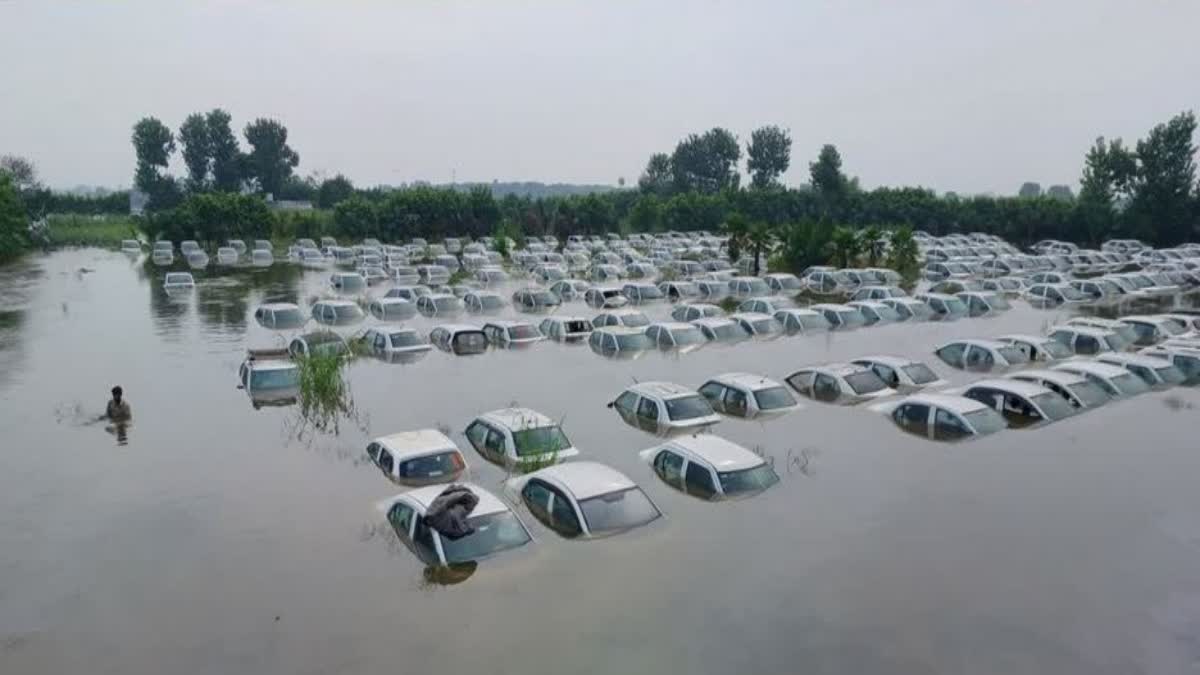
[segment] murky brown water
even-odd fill
[[[723,421],[716,432],[773,456],[783,480],[775,489],[749,500],[711,505],[667,489],[635,455],[654,439],[626,425],[604,404],[636,377],[698,386],[709,375],[738,369],[781,378],[802,364],[883,352],[919,356],[954,382],[966,381],[928,354],[934,345],[952,337],[1038,331],[1058,316],[1022,305],[999,318],[890,327],[616,362],[599,358],[583,346],[538,345],[532,350],[456,358],[437,352],[412,366],[359,361],[349,373],[360,417],[337,437],[296,438],[296,407],[254,409],[235,381],[244,348],[279,342],[249,316],[263,299],[315,295],[326,274],[290,270],[203,276],[194,296],[176,303],[159,290],[161,280],[119,254],[69,250],[0,271],[0,673],[524,673],[1173,673],[1194,672],[1200,659],[1200,464],[1196,390],[1152,394],[1042,429],[1002,433],[976,443],[944,447],[908,437],[868,410],[820,406],[766,423]],[[575,446],[635,478],[668,516],[639,533],[588,542],[566,541],[525,516],[537,542],[518,553],[483,562],[471,578],[455,586],[435,586],[374,510],[374,502],[399,491],[364,459],[367,438],[404,429],[446,425],[468,456],[475,481],[497,487],[504,474],[472,452],[460,432],[476,414],[515,402],[561,418]],[[126,446],[88,418],[101,413],[110,386],[122,384],[136,416]]]

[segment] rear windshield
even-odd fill
[[[1149,391],[1149,385],[1139,377],[1131,373],[1124,373],[1112,378],[1113,385],[1121,392],[1125,395],[1130,396],[1140,394]]]
[[[1069,386],[1070,389],[1073,394],[1080,399],[1085,406],[1089,408],[1098,406],[1107,402],[1110,398],[1100,386],[1089,380],[1075,384]]]
[[[414,458],[403,462],[398,466],[399,476],[403,478],[434,478],[451,475],[463,469],[465,464],[457,451],[444,451],[439,453]]]
[[[563,324],[566,332],[570,333],[591,332],[591,325],[589,321],[577,320],[575,321],[568,321]]]
[[[639,487],[633,487],[625,490],[601,495],[580,501],[579,505],[590,532],[596,534],[619,531],[641,526],[660,517],[661,513]]]
[[[487,340],[485,334],[481,331],[463,331],[455,334],[452,340],[454,351],[459,354],[466,354],[479,353],[485,351],[487,347]]]
[[[948,314],[958,316],[964,315],[968,313],[968,310],[965,304],[959,298],[951,298],[943,300]]]
[[[714,339],[723,341],[728,340],[735,340],[745,338],[745,332],[738,325],[731,323],[717,325],[715,328],[711,327],[707,330],[714,335]]]
[[[530,541],[530,536],[515,515],[509,511],[470,518],[466,522],[474,529],[474,533],[453,541],[447,537],[440,537],[447,564],[471,561],[524,545]]]
[[[508,332],[511,339],[524,339],[540,337],[540,332],[533,326],[526,324],[521,324],[508,327]]]
[[[637,328],[649,325],[650,321],[644,314],[638,313],[632,313],[621,316],[621,321],[624,326]]]
[[[794,406],[797,402],[788,389],[782,386],[777,386],[759,390],[753,393],[759,409],[765,411],[774,410]]]
[[[299,382],[299,370],[295,367],[279,369],[257,370],[252,371],[250,378],[251,389],[285,388],[298,386]]]
[[[916,363],[901,367],[903,371],[909,376],[915,384],[924,385],[936,381],[938,377],[928,366],[922,363]]]
[[[667,400],[665,403],[669,419],[673,421],[683,421],[708,416],[714,414],[709,402],[701,396],[697,394]]]
[[[641,333],[636,334],[625,334],[616,336],[619,349],[623,351],[628,351],[643,350],[651,348],[653,344],[649,337]]]
[[[419,335],[414,332],[399,332],[390,334],[391,343],[395,347],[405,347],[421,345],[423,342]]]
[[[873,371],[864,371],[848,374],[844,378],[851,388],[857,394],[862,395],[872,393],[887,388],[883,380],[876,375]]]
[[[538,455],[559,452],[572,446],[559,426],[549,426],[513,432],[514,445],[518,456]]]
[[[730,496],[765,490],[779,481],[779,477],[770,465],[764,464],[749,469],[727,472],[718,472],[718,477],[725,495]]]

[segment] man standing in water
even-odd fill
[[[112,399],[107,403],[106,410],[106,416],[111,422],[118,423],[123,423],[131,421],[131,409],[129,403],[123,399],[123,389],[119,386],[114,386],[111,391]]]

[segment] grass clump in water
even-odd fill
[[[331,353],[316,353],[305,356],[299,356],[295,359],[299,373],[299,392],[300,414],[316,431],[338,433],[340,419],[354,417],[355,407],[343,370],[347,360],[342,355]]]

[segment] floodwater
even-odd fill
[[[726,420],[715,431],[771,457],[783,480],[766,493],[740,502],[705,503],[664,487],[635,454],[655,439],[626,425],[604,404],[635,380],[664,379],[695,387],[713,374],[738,370],[782,378],[801,365],[878,352],[919,356],[954,383],[967,381],[930,356],[931,348],[950,338],[1039,331],[1060,315],[1023,305],[997,318],[894,326],[623,361],[604,360],[582,345],[540,344],[531,349],[457,358],[437,351],[408,366],[361,359],[348,371],[358,418],[342,421],[338,437],[312,432],[294,407],[254,407],[235,382],[245,348],[283,344],[250,317],[259,301],[316,296],[327,273],[278,266],[266,272],[198,273],[199,288],[179,301],[160,291],[161,272],[114,253],[82,249],[34,257],[0,273],[0,673],[659,673],[1186,673],[1200,664],[1200,461],[1196,389],[1155,393],[1037,430],[1004,432],[975,443],[943,446],[908,437],[872,411],[810,404],[797,414],[761,423]],[[439,585],[392,533],[373,505],[400,490],[364,459],[369,437],[420,427],[448,428],[471,462],[472,479],[498,490],[504,474],[470,449],[461,433],[475,414],[517,403],[558,418],[584,458],[605,462],[635,478],[667,516],[638,532],[595,541],[565,541],[520,510],[537,540],[522,551],[481,562],[472,576],[454,585]],[[124,443],[95,419],[114,384],[122,384],[135,416]],[[433,321],[419,317],[408,324],[426,331]],[[562,311],[595,314],[578,302]],[[647,311],[665,317],[666,304]]]

